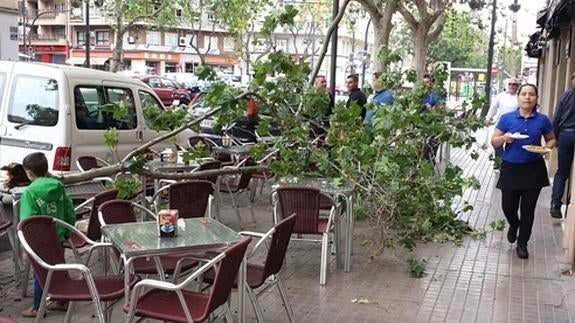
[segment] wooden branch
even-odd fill
[[[311,88],[312,87],[321,67],[324,58],[325,58],[332,33],[339,24],[345,13],[346,9],[351,0],[344,0],[343,4],[339,9],[338,15],[337,15],[332,23],[328,29],[326,34],[324,40],[320,53],[320,54],[308,81],[307,88]],[[302,107],[301,104],[296,113],[297,116],[300,112]]]
[[[417,30],[419,25],[418,21],[415,18],[407,9],[404,4],[405,3],[399,2],[398,1],[397,9],[401,14],[404,18],[405,21],[410,29],[413,31]]]
[[[168,6],[169,2],[164,2],[164,4],[150,14],[142,15],[134,17],[132,20],[125,24],[123,28],[121,27],[120,27],[123,32],[131,27],[137,22],[142,19],[146,18],[151,19],[155,17]]]
[[[439,36],[443,30],[444,29],[445,21],[445,14],[441,14],[443,15],[440,15],[438,20],[435,22],[435,26],[433,30],[431,30],[428,34],[428,41],[431,42],[435,41]]]

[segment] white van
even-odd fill
[[[153,90],[137,79],[102,71],[68,66],[39,63],[0,61],[0,166],[22,161],[23,157],[32,152],[41,151],[47,156],[51,173],[58,174],[75,170],[77,157],[84,155],[96,156],[112,162],[117,161],[116,156],[104,143],[103,136],[105,130],[114,127],[118,129],[119,139],[117,154],[122,158],[130,151],[162,134],[152,129],[144,116],[143,107],[154,106],[160,109],[164,109]],[[106,104],[120,104],[127,108],[128,114],[124,116],[115,116],[104,108]],[[189,129],[177,135],[176,142],[182,144],[187,142],[187,138],[193,134]],[[167,141],[152,147],[158,150],[173,146]]]

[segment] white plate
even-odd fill
[[[526,139],[530,137],[528,135],[519,133],[520,132],[516,132],[514,133],[507,133],[507,136],[508,134],[511,138],[518,139]]]
[[[552,149],[543,146],[527,145],[523,145],[522,148],[530,152],[534,153],[545,154],[550,152],[551,150]],[[536,150],[532,148],[534,147],[538,147]],[[542,148],[544,149],[541,149]]]

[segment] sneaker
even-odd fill
[[[510,243],[514,243],[517,239],[517,235],[518,227],[513,226],[509,226],[509,228],[507,234],[507,238],[509,242]]]
[[[37,316],[38,312],[39,311],[32,308],[34,307],[30,307],[25,309],[21,312],[21,314],[22,316],[28,318],[34,318]],[[45,312],[44,317],[46,317],[46,313]]]
[[[550,210],[550,214],[552,218],[557,219],[562,219],[562,215],[561,210],[560,208],[551,208]]]
[[[528,259],[529,255],[527,248],[527,246],[523,246],[519,245],[516,247],[516,251],[518,258],[523,259]]]

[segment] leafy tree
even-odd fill
[[[433,61],[446,61],[451,62],[452,67],[463,67],[474,68],[483,67],[487,59],[485,48],[487,47],[485,33],[472,24],[468,12],[458,12],[452,9],[448,9],[446,16],[445,27],[437,40],[430,44],[428,55]]]
[[[126,32],[134,26],[138,24],[147,24],[160,28],[165,25],[173,25],[179,21],[175,14],[177,7],[191,16],[189,2],[184,0],[165,1],[161,2],[157,0],[101,0],[97,3],[100,6],[102,15],[113,22],[111,26],[114,31],[115,38],[110,71],[115,72],[119,69],[119,63],[120,63],[123,50],[123,38]]]
[[[397,10],[401,13],[411,32],[413,38],[414,52],[414,64],[417,75],[420,77],[425,73],[427,64],[426,59],[429,44],[433,42],[438,38],[442,31],[444,26],[446,9],[450,6],[452,0],[413,0],[411,1],[397,1]]]
[[[510,47],[502,47],[498,49],[497,53],[497,57],[496,61],[500,62],[502,66],[502,72],[508,71],[509,75],[515,77],[521,69],[522,51],[518,46],[512,46]]]
[[[401,1],[395,0],[354,0],[362,5],[371,18],[374,30],[374,52],[372,53],[372,57],[377,57],[380,50],[388,50],[390,35],[393,28],[392,18],[397,9],[398,3]],[[383,71],[388,68],[379,60],[374,60],[374,70]]]

